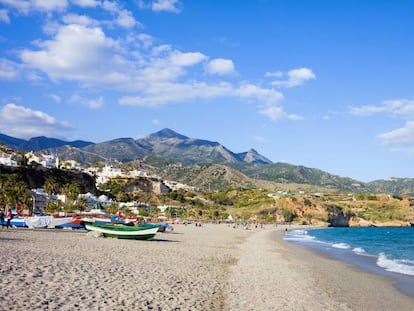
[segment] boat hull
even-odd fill
[[[24,217],[14,216],[12,220],[10,221],[10,225],[13,227],[27,227],[26,222],[25,224],[25,219]],[[7,222],[7,220],[5,216],[4,218],[1,225],[4,226],[6,226]]]
[[[105,237],[111,237],[121,239],[128,239],[145,240],[152,239],[158,231],[159,226],[145,227],[138,227],[122,225],[116,225],[93,223],[86,223],[85,226],[88,231],[92,231],[100,233]]]
[[[67,223],[56,225],[55,228],[64,229],[62,228],[80,229],[85,229],[85,225],[81,217],[75,216],[73,217],[73,221]]]
[[[64,217],[42,216],[32,216],[34,217],[29,217],[25,218],[25,225],[31,229],[40,228],[54,228],[57,226],[65,224],[74,221],[73,217]]]

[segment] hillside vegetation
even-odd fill
[[[331,190],[326,192],[314,192],[314,186],[307,188],[297,184],[280,184],[258,181],[242,175],[237,171],[222,165],[213,165],[188,172],[182,176],[195,180],[200,179],[200,186],[207,186],[206,181],[211,180],[210,187],[222,188],[226,185],[226,190],[205,190],[193,191],[177,190],[162,194],[157,190],[160,186],[160,181],[148,178],[122,178],[112,179],[108,185],[103,185],[101,190],[96,189],[93,178],[86,174],[76,172],[52,169],[32,168],[6,168],[0,165],[0,195],[5,194],[15,186],[21,190],[54,186],[57,193],[65,190],[66,185],[77,185],[79,193],[91,192],[97,194],[104,193],[120,202],[134,201],[149,203],[153,208],[149,215],[157,216],[156,206],[163,205],[176,206],[175,210],[170,212],[169,217],[179,217],[190,220],[223,221],[231,215],[236,221],[245,222],[288,223],[309,224],[323,226],[382,226],[386,225],[401,226],[407,226],[414,222],[414,200],[408,197],[392,196],[381,194],[342,194]],[[21,204],[30,204],[30,200],[26,201],[19,200]],[[171,167],[171,172],[176,171]]]

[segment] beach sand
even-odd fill
[[[85,231],[61,230],[0,229],[0,310],[414,310],[414,299],[402,294],[395,289],[391,281],[383,277],[367,273],[347,264],[319,256],[309,249],[289,244],[281,239],[281,230],[269,225],[264,229],[235,229],[228,225],[207,224],[202,227],[175,225],[173,232],[157,233],[153,241],[120,240],[108,238],[95,238],[87,235]]]

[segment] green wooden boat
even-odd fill
[[[92,223],[85,223],[85,228],[86,226],[87,231],[92,231],[101,233],[105,237],[112,237],[122,239],[130,239],[145,240],[152,239],[158,231],[159,225],[134,226],[122,225],[103,224],[101,223],[94,222]]]

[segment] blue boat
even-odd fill
[[[26,223],[25,222],[25,218],[27,217],[14,216],[12,220],[11,218],[10,225],[13,227],[27,227]],[[7,224],[7,219],[8,218],[4,217],[2,222],[2,226],[6,226]]]

